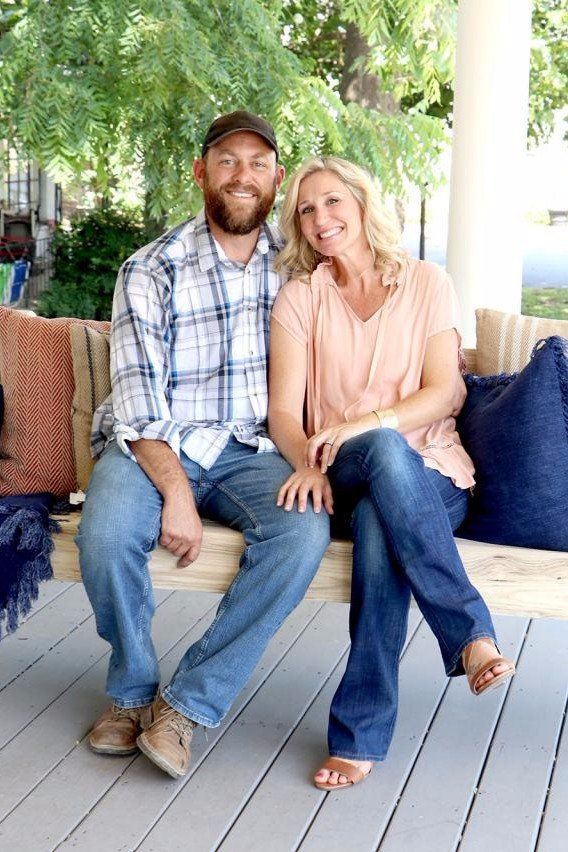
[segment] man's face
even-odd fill
[[[229,135],[208,149],[205,157],[194,162],[194,175],[203,192],[206,212],[209,218],[227,234],[246,235],[258,228],[266,219],[273,205],[276,193],[284,177],[284,169],[276,163],[276,155],[270,146],[257,134],[247,131],[239,131]]]

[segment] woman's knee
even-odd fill
[[[395,483],[403,483],[408,477],[416,475],[417,464],[422,471],[423,462],[418,453],[410,447],[404,436],[392,429],[378,429],[370,432],[365,435],[366,440],[362,457],[363,469],[370,475],[379,475],[382,481],[389,478]]]

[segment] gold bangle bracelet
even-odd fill
[[[390,428],[396,430],[399,425],[399,419],[393,408],[387,408],[389,409],[379,410],[374,409],[373,412],[377,417],[379,424],[379,428]]]

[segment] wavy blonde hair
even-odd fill
[[[326,257],[313,249],[301,232],[300,219],[297,208],[300,185],[304,178],[321,171],[329,171],[338,177],[355,198],[362,210],[362,227],[373,256],[376,268],[393,268],[396,273],[400,270],[406,254],[400,246],[400,230],[394,218],[385,209],[382,203],[378,181],[362,168],[339,157],[311,157],[303,163],[288,181],[279,219],[279,226],[286,240],[285,248],[279,253],[276,263],[276,269],[287,268],[292,276],[303,277],[310,274]]]

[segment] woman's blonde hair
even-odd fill
[[[287,243],[277,258],[276,269],[286,267],[293,276],[308,276],[325,257],[312,248],[301,232],[299,215],[297,209],[300,184],[303,179],[317,172],[328,171],[336,175],[356,199],[362,209],[362,226],[377,268],[393,268],[395,272],[399,271],[406,255],[399,245],[400,231],[394,218],[385,209],[382,203],[378,182],[362,168],[339,157],[312,157],[305,161],[289,179],[280,213],[279,224]]]

